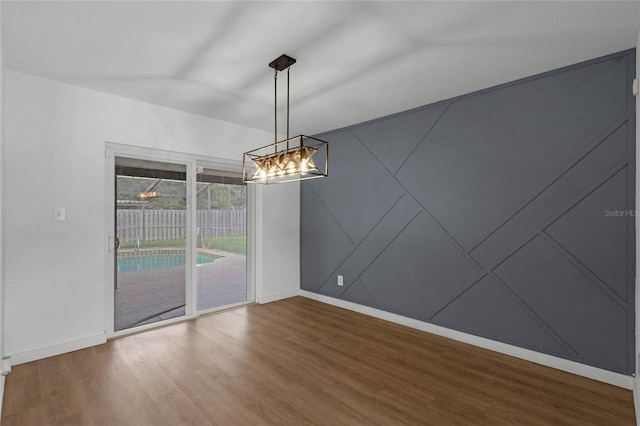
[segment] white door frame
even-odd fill
[[[116,337],[184,320],[198,316],[197,305],[196,268],[194,260],[197,232],[196,225],[196,166],[234,171],[241,170],[241,161],[231,160],[127,145],[110,142],[105,142],[106,165],[105,172],[105,216],[105,235],[107,235],[107,247],[105,247],[105,332],[108,338]],[[187,205],[191,207],[187,219],[186,263],[191,267],[186,267],[185,304],[185,316],[116,332],[114,328],[114,257],[113,253],[115,220],[114,214],[115,206],[115,157],[120,157],[163,162],[185,165],[187,176]],[[253,225],[255,221],[255,190],[248,184],[247,201],[247,301],[241,304],[252,303],[255,299],[255,229]],[[219,309],[229,308],[226,306]]]
[[[246,291],[246,300],[243,302],[207,309],[200,311],[197,310],[197,282],[192,296],[194,309],[197,315],[203,315],[222,310],[255,302],[256,298],[255,283],[255,253],[256,255],[255,247],[256,227],[254,226],[256,205],[255,185],[246,185],[247,195],[247,209],[246,226],[247,232],[246,251],[246,278],[247,282]],[[200,158],[196,163],[196,167],[203,167],[207,169],[220,170],[220,166],[219,159],[215,161],[208,161]],[[193,230],[193,241],[197,241],[197,229],[194,225]],[[196,219],[197,209],[192,209],[193,220],[196,224]],[[197,197],[196,188],[194,182],[194,193]],[[197,280],[197,271],[194,271],[194,276]],[[237,163],[241,171],[241,161]],[[194,205],[197,202],[194,195]]]

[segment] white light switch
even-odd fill
[[[342,275],[338,275],[337,278],[337,285],[339,286],[343,286],[343,277]]]
[[[66,220],[66,209],[62,207],[58,207],[53,209],[53,221],[56,222],[65,222]]]

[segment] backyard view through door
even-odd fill
[[[187,294],[197,294],[196,310],[202,312],[247,301],[246,244],[247,228],[247,192],[239,174],[198,167],[193,202],[189,203],[187,169],[184,164],[179,164],[115,157],[115,231],[116,239],[114,284],[114,331],[120,331],[187,315]],[[195,206],[196,212],[194,227],[196,238],[193,245],[193,263],[188,262],[187,237],[190,233],[188,218]],[[193,283],[187,280],[195,264],[195,273]]]
[[[186,165],[139,160],[116,157],[116,201],[116,242],[114,312],[114,330],[118,331],[185,315],[186,274],[187,198]]]
[[[197,177],[197,242],[197,252],[202,255],[215,257],[215,262],[198,262],[196,275],[197,279],[197,311],[205,311],[247,301],[246,246],[247,236],[247,188],[239,174],[225,172],[199,167]]]

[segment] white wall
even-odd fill
[[[5,91],[6,101],[5,179],[6,299],[6,352],[19,362],[99,342],[104,339],[105,279],[105,172],[105,141],[223,158],[240,159],[245,150],[270,143],[273,134],[81,88],[7,70]],[[255,275],[263,277],[261,291],[268,295],[282,293],[282,288],[299,289],[299,275],[276,280],[278,265],[271,262],[273,258],[298,265],[298,233],[294,226],[291,232],[276,232],[276,228],[286,222],[288,227],[298,223],[299,192],[285,188],[274,193],[289,200],[283,204],[271,201],[265,190],[263,211],[266,222],[276,217],[284,219],[262,227],[270,233],[257,248],[258,254],[268,253]],[[66,207],[67,222],[52,222],[53,207]]]
[[[300,191],[300,184],[296,182],[268,186],[258,185],[257,190],[257,198],[261,200],[262,211],[258,218],[257,228],[261,230],[258,244],[265,248],[258,257],[257,262],[263,273],[257,277],[256,287],[261,290],[256,300],[260,303],[267,303],[274,300],[295,296],[299,292],[300,272],[299,252],[300,242],[300,207],[299,203]],[[290,203],[293,199],[298,199],[298,203]],[[265,265],[271,265],[267,269]]]
[[[3,187],[4,183],[4,117],[4,63],[2,47],[1,24],[0,26],[0,356],[4,355],[4,288],[4,194],[5,192]],[[5,381],[5,376],[0,376],[0,416],[1,412]],[[0,22],[2,21],[0,11]]]
[[[640,217],[636,216],[636,283],[635,294],[636,298],[635,302],[636,314],[636,379],[634,383],[634,401],[636,412],[636,422],[640,424],[640,345],[639,339],[640,333],[640,316],[639,312],[640,306],[640,289],[638,285],[638,271],[640,271]],[[638,167],[640,164],[640,149],[637,147],[640,142],[640,96],[636,96],[636,209],[640,209],[640,174]],[[639,31],[636,47],[636,79],[640,74],[640,33]]]

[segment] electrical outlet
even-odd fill
[[[58,207],[53,209],[53,221],[56,222],[65,222],[66,220],[66,209],[62,207]]]
[[[343,286],[343,277],[342,275],[338,275],[337,278],[337,285],[339,286]]]

